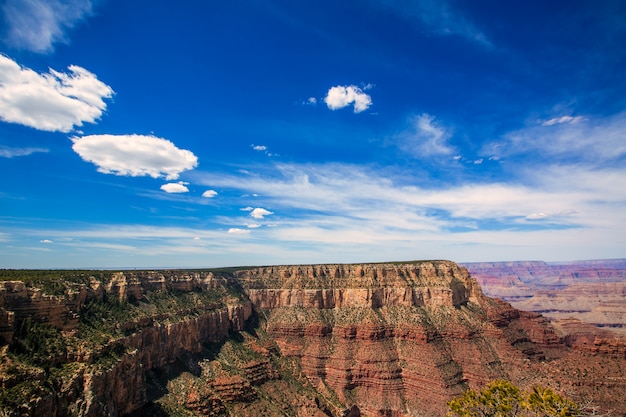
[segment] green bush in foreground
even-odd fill
[[[509,382],[502,380],[495,380],[478,392],[471,390],[467,390],[462,397],[454,399],[448,402],[449,410],[448,417],[512,417],[516,416],[525,417],[569,417],[580,416],[580,406],[550,389],[537,386],[528,392],[524,392]]]

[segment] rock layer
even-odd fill
[[[237,272],[236,276],[255,307],[266,317],[266,331],[275,339],[283,355],[297,358],[306,376],[316,386],[331,390],[346,404],[355,404],[367,416],[412,416],[445,414],[445,401],[470,386],[478,386],[494,378],[515,377],[512,367],[521,366],[527,359],[542,359],[560,348],[560,341],[547,322],[538,315],[523,315],[509,306],[484,297],[475,281],[466,270],[451,262],[440,261],[407,264],[345,265],[326,265],[262,268]]]
[[[500,298],[511,303],[517,309],[538,312],[554,320],[574,318],[590,324],[612,330],[616,333],[626,336],[626,259],[583,261],[564,263],[523,262],[470,263],[466,265],[488,296]]]
[[[100,345],[82,345],[67,353],[65,361],[72,365],[72,373],[65,378],[57,394],[47,393],[25,405],[23,413],[34,416],[63,416],[72,413],[82,416],[117,416],[129,413],[143,405],[147,401],[145,374],[150,369],[165,367],[184,354],[200,352],[205,344],[222,342],[233,331],[241,331],[252,313],[252,304],[247,300],[230,300],[228,304],[219,303],[193,307],[186,311],[159,313],[133,321],[115,323],[116,327],[128,330],[126,336],[103,340]],[[45,295],[41,289],[27,286],[22,282],[0,282],[0,304],[2,311],[0,326],[5,343],[11,339],[20,323],[28,320],[56,327],[69,337],[78,331],[78,318],[90,301],[108,298],[124,302],[142,300],[147,305],[146,295],[151,291],[205,291],[218,288],[228,281],[209,274],[194,274],[180,273],[167,276],[159,272],[114,273],[108,283],[92,279],[89,285],[66,283],[69,288],[64,295]],[[0,374],[0,385],[6,390],[18,382]]]

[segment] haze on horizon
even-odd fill
[[[324,1],[161,2],[106,0],[11,0],[0,3],[0,174],[0,268],[64,268],[211,267],[245,265],[375,262],[407,259],[448,259],[459,262],[529,260],[559,261],[626,257],[626,26],[626,3],[618,1],[473,2],[417,0]]]

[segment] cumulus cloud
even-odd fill
[[[256,151],[266,151],[267,149],[267,147],[263,145],[251,145],[252,149]]]
[[[163,177],[168,180],[176,180],[181,172],[195,168],[198,162],[197,158],[191,151],[177,148],[171,141],[153,136],[133,135],[106,135],[92,135],[72,138],[73,144],[72,148],[83,160],[94,163],[98,168],[98,172],[123,176],[149,176],[155,178]]]
[[[189,192],[189,190],[187,186],[186,186],[188,183],[180,181],[181,182],[173,183],[168,183],[161,186],[160,189],[168,193],[185,193]]]
[[[212,198],[218,195],[218,193],[214,190],[205,190],[207,191],[203,192],[202,197],[207,198]]]
[[[433,116],[425,113],[410,118],[410,128],[396,136],[394,139],[402,150],[413,156],[420,158],[426,158],[452,155],[456,152],[455,148],[448,144],[451,135],[451,131],[442,126]]]
[[[585,119],[581,116],[561,116],[563,117],[558,117],[547,120],[540,123],[543,126],[551,126],[557,124],[575,124]]]
[[[105,99],[111,98],[114,93],[111,87],[102,82],[92,73],[81,67],[73,65],[68,67],[69,72],[60,72],[50,69],[48,73],[39,74],[31,69],[22,67],[10,58],[0,54],[0,119],[6,122],[15,123],[46,131],[70,132],[75,126],[82,126],[84,122],[93,123],[100,118],[106,107]]]
[[[96,1],[92,0],[29,0],[25,1],[12,1],[2,2],[0,9],[4,23],[4,29],[2,35],[7,43],[13,47],[39,53],[51,52],[55,43],[67,43],[67,31],[71,29],[86,18],[93,14],[93,6]]]
[[[238,228],[230,228],[227,233],[232,234],[242,235],[249,234],[250,232],[249,230]]]
[[[37,148],[31,147],[19,148],[15,148],[0,146],[0,157],[9,158],[24,156],[30,155],[34,153],[48,152],[49,150],[45,148]]]
[[[44,240],[40,240],[40,243],[48,244],[53,243],[53,241],[48,239],[42,239]]]
[[[266,216],[274,214],[274,213],[263,208],[255,208],[250,211],[249,216],[256,219],[262,219]]]
[[[352,105],[354,106],[354,112],[359,113],[368,109],[372,103],[371,97],[360,88],[354,85],[350,85],[348,86],[337,86],[331,87],[328,91],[324,101],[329,109],[334,110],[340,109]]]

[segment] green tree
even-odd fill
[[[448,402],[449,409],[448,416],[453,417],[552,417],[573,417],[579,415],[580,407],[573,402],[550,389],[537,386],[528,392],[524,392],[510,382],[502,380],[494,380],[480,391],[468,390],[459,398],[454,399]]]
[[[524,404],[526,408],[535,414],[531,415],[563,417],[574,416],[579,415],[580,407],[570,400],[560,395],[549,388],[544,388],[536,385],[528,394]]]

